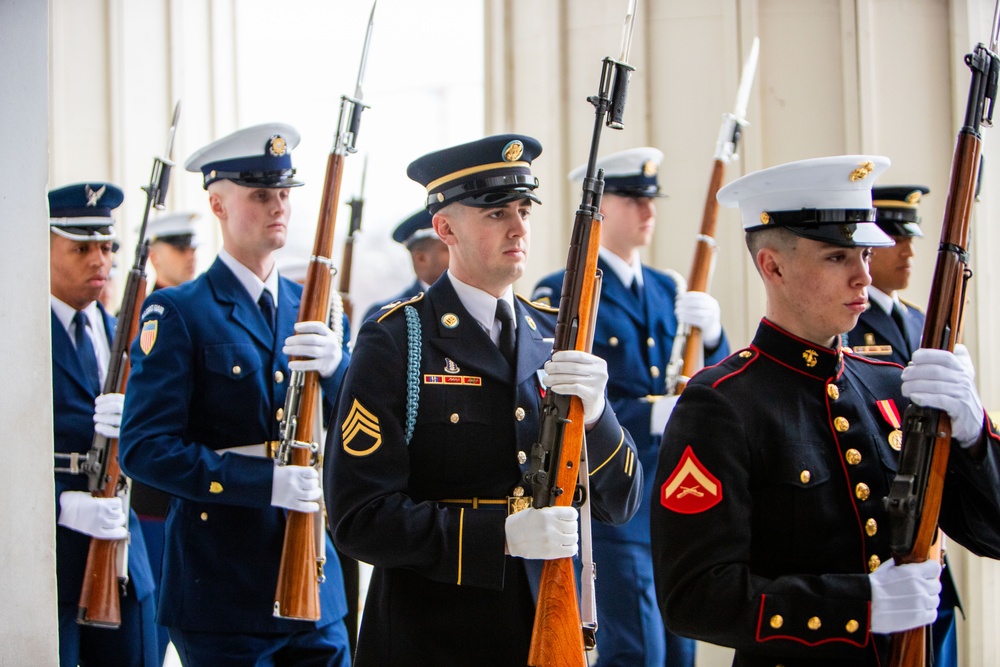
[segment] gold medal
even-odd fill
[[[895,429],[890,433],[888,437],[888,441],[891,447],[896,451],[900,451],[902,446],[902,431],[899,429]]]

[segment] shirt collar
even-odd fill
[[[218,257],[233,273],[255,303],[257,303],[265,288],[271,293],[274,303],[278,304],[278,271],[273,268],[265,281],[261,281],[256,274],[237,260],[223,248],[219,252]]]
[[[483,328],[489,334],[492,330],[496,316],[497,298],[486,292],[463,282],[455,277],[449,270],[447,275],[462,304],[470,314]],[[512,314],[517,312],[514,307],[512,287],[508,287],[504,294],[500,297],[510,305]],[[514,321],[516,326],[517,319],[515,315]]]
[[[638,252],[634,252],[631,261],[626,261],[614,253],[602,246],[599,249],[599,257],[605,261],[626,288],[630,287],[634,278],[641,287],[643,285],[641,264]]]
[[[868,296],[870,302],[877,305],[881,310],[887,314],[890,314],[894,303],[898,301],[898,298],[893,295],[886,294],[886,293],[871,285],[868,286]]]
[[[57,318],[69,334],[70,332],[70,327],[73,323],[73,319],[77,311],[69,305],[54,296],[50,295],[50,299],[51,307]],[[103,324],[103,320],[95,300],[82,310],[86,314],[91,327],[92,327],[96,333],[98,323]]]

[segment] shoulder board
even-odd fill
[[[675,283],[678,297],[687,291],[687,281],[680,273],[672,269],[663,269],[659,271]]]
[[[914,309],[922,314],[926,313],[924,307],[923,307],[908,300],[900,298],[900,301],[909,308],[913,308]]]
[[[515,293],[515,297],[528,306],[540,311],[552,314],[558,314],[558,308],[553,308],[547,303],[536,301],[532,301],[520,294]]]
[[[381,322],[405,305],[413,304],[423,299],[424,295],[424,292],[420,292],[419,294],[405,301],[395,301],[382,307],[381,311],[385,311],[378,317],[377,321]]]

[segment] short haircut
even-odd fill
[[[760,269],[757,263],[757,255],[762,248],[766,247],[785,252],[794,252],[799,237],[792,232],[782,227],[751,231],[745,234],[745,242],[755,266],[759,273]]]

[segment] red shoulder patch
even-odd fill
[[[689,445],[685,450],[677,466],[661,488],[660,495],[660,502],[666,509],[683,514],[694,514],[704,512],[722,501],[722,487],[718,479],[707,470],[694,454]]]

